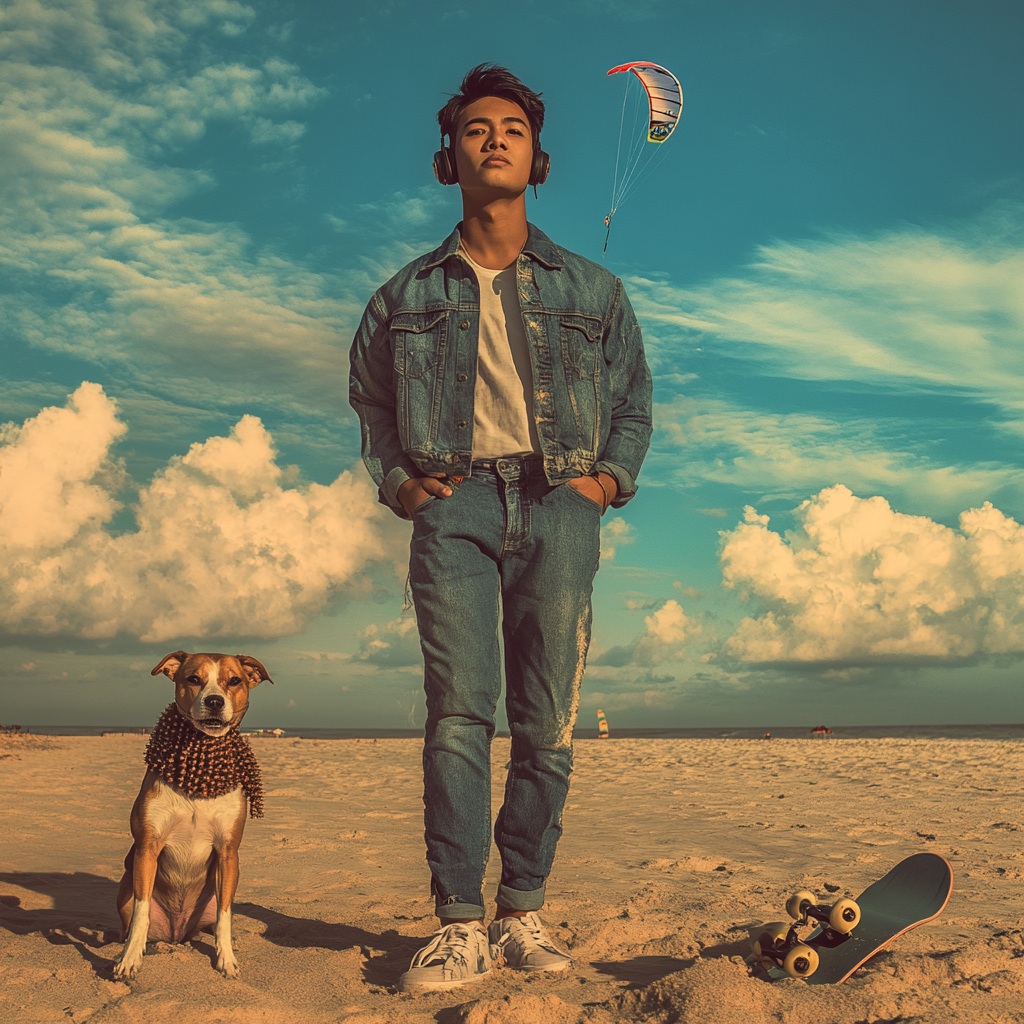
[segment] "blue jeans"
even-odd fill
[[[600,506],[568,485],[549,486],[540,459],[505,458],[473,465],[473,470],[449,499],[430,497],[415,510],[409,574],[424,657],[427,716],[424,755],[425,840],[437,915],[441,918],[484,918],[482,883],[490,847],[490,748],[501,685],[498,636],[499,618],[505,647],[506,708],[511,734],[511,757],[503,803],[493,828],[503,868],[496,901],[509,909],[540,910],[558,839],[572,765],[572,737],[591,629],[591,594],[600,554]]]

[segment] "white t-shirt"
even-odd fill
[[[490,459],[508,456],[540,454],[541,450],[533,413],[533,373],[518,293],[515,263],[500,271],[481,267],[461,248],[460,253],[476,273],[480,294],[480,318],[477,371],[474,395],[473,459]]]

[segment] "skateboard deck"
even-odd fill
[[[852,932],[846,935],[828,934],[820,924],[803,942],[817,952],[820,961],[814,973],[802,980],[811,985],[843,983],[869,959],[886,948],[902,934],[937,917],[947,904],[953,885],[953,869],[944,857],[931,853],[918,853],[903,860],[855,899],[861,910],[861,919]],[[771,980],[790,977],[780,967],[773,966],[767,969]]]

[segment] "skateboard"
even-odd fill
[[[902,934],[937,917],[948,903],[953,883],[952,867],[944,857],[931,853],[918,853],[902,861],[854,900],[843,898],[831,904],[818,903],[812,893],[805,891],[794,894],[787,902],[786,909],[792,921],[763,925],[753,942],[754,959],[773,981],[788,977],[802,978],[810,984],[837,984],[845,981],[870,958],[887,947]],[[811,924],[815,927],[804,939],[800,938],[798,929]]]

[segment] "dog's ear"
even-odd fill
[[[152,676],[162,673],[173,680],[175,673],[183,662],[190,656],[188,652],[181,651],[177,651],[165,656],[162,660],[151,672]]]
[[[242,665],[248,679],[248,684],[250,689],[258,685],[261,681],[265,680],[269,682],[273,685],[273,681],[262,663],[253,657],[240,654],[235,656]]]

